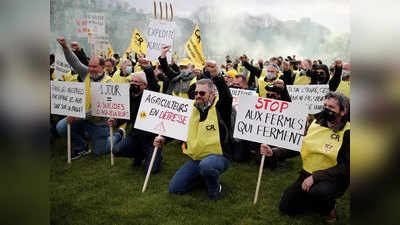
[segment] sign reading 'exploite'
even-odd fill
[[[148,26],[147,31],[147,53],[146,57],[153,61],[158,61],[158,57],[160,56],[162,47],[166,45],[173,46],[175,35],[175,23],[173,22],[155,20],[151,20]],[[167,52],[167,58],[169,62],[171,59],[171,52]]]
[[[51,113],[53,114],[83,118],[86,116],[85,109],[85,83],[77,82],[69,82],[55,81],[51,81]]]
[[[180,140],[186,141],[187,137],[189,122],[192,111],[193,100],[167,95],[145,90],[143,94],[135,124],[135,128],[158,134]]]
[[[287,85],[287,88],[292,101],[292,102],[306,105],[309,114],[314,114],[319,112],[323,110],[324,102],[324,97],[329,91],[329,86],[327,85]]]
[[[304,105],[296,104],[288,102],[265,98],[250,96],[241,96],[235,123],[234,138],[237,138],[266,144],[285,148],[297,151],[301,150],[302,141],[306,122],[307,111]]]
[[[129,91],[129,84],[106,83],[92,82],[91,85],[92,112],[93,116],[107,117],[123,119],[130,119]]]

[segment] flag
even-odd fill
[[[197,24],[190,38],[184,47],[186,53],[194,64],[198,67],[202,67],[205,60],[203,53],[199,27]]]
[[[110,43],[107,49],[107,56],[108,58],[113,57],[114,53],[113,48],[112,50],[112,46]]]
[[[144,56],[147,52],[147,43],[144,39],[143,37],[139,32],[137,28],[136,27],[132,35],[130,45],[131,50],[132,50],[138,54],[144,54]]]

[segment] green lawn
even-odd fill
[[[252,204],[258,175],[258,167],[254,161],[242,164],[232,163],[230,168],[221,177],[223,192],[222,198],[216,202],[209,201],[205,190],[198,190],[186,195],[172,195],[168,193],[168,183],[178,168],[188,160],[180,151],[177,141],[170,143],[164,149],[161,173],[150,176],[149,184],[145,193],[140,193],[145,177],[142,167],[131,167],[131,159],[123,158],[115,158],[115,165],[111,169],[110,162],[110,156],[98,156],[91,154],[73,161],[71,165],[66,164],[66,141],[58,139],[52,147],[50,184],[51,224],[91,225],[136,224],[224,224],[228,225],[235,224],[241,225],[260,224],[325,224],[324,218],[317,214],[310,214],[291,217],[280,214],[277,207],[283,190],[296,179],[301,165],[300,158],[294,158],[287,161],[284,168],[273,171],[264,169],[258,202],[255,206]],[[348,193],[337,201],[338,220],[336,224],[350,224],[350,193]]]

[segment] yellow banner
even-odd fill
[[[107,56],[108,58],[113,57],[114,53],[113,48],[112,50],[112,46],[110,43],[107,49]]]
[[[199,27],[197,24],[190,38],[184,47],[186,53],[189,57],[196,67],[198,67],[202,68],[203,64],[205,60],[203,53]]]
[[[139,32],[137,28],[136,27],[132,35],[130,45],[130,49],[137,53],[138,54],[144,54],[144,56],[147,52],[147,43],[144,39],[144,38]]]

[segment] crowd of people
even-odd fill
[[[166,56],[172,46],[164,46],[157,62],[152,62],[139,54],[125,54],[121,59],[117,53],[111,57],[93,56],[89,58],[77,42],[70,42],[70,47],[64,38],[57,39],[72,70],[58,79],[54,75],[54,55],[50,55],[50,79],[86,83],[86,120],[68,116],[58,121],[57,116],[52,116],[53,136],[66,136],[67,124],[71,124],[72,160],[90,153],[88,139],[91,143],[93,152],[98,155],[110,154],[110,141],[109,132],[110,126],[115,129],[113,140],[113,152],[116,157],[126,157],[133,158],[132,166],[139,167],[144,163],[144,172],[148,170],[155,146],[159,149],[155,158],[151,173],[160,173],[163,146],[169,143],[172,139],[134,128],[135,123],[144,89],[185,98],[194,99],[193,112],[189,122],[189,128],[187,142],[181,142],[182,151],[190,160],[177,170],[169,185],[169,192],[173,194],[185,194],[197,187],[206,186],[209,199],[218,200],[221,196],[222,186],[219,178],[230,166],[231,160],[239,163],[248,161],[254,158],[259,164],[262,154],[266,157],[265,167],[276,169],[288,158],[301,156],[302,169],[297,180],[284,191],[279,207],[280,211],[290,215],[309,210],[317,210],[331,221],[336,219],[335,199],[343,195],[349,186],[350,174],[350,82],[351,73],[350,64],[338,59],[328,66],[320,60],[298,59],[294,56],[282,57],[272,57],[267,60],[252,60],[246,55],[239,56],[234,59],[226,55],[226,63],[219,66],[213,60],[206,60],[201,68],[196,66],[187,58],[183,58],[179,61],[173,57],[169,63]],[[320,113],[308,116],[301,152],[233,138],[233,129],[235,121],[236,111],[232,106],[232,95],[229,88],[253,90],[261,97],[291,102],[286,85],[317,85],[328,84],[330,92],[325,96],[324,107]],[[91,117],[90,82],[130,83],[130,120]]]

